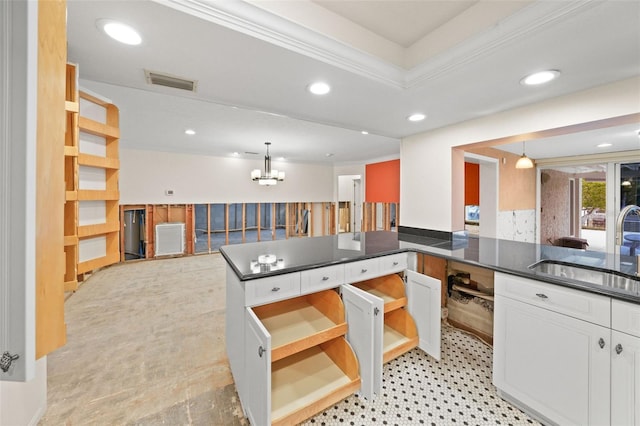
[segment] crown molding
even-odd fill
[[[399,89],[403,88],[405,70],[346,44],[292,22],[241,0],[227,1],[203,0],[153,0],[158,3],[256,38],[307,56],[342,69],[377,81]]]
[[[469,65],[506,45],[514,43],[546,27],[559,24],[572,17],[603,3],[603,0],[576,0],[556,2],[537,1],[499,22],[488,30],[408,70],[395,65],[331,37],[317,32],[241,0],[226,1],[206,0],[153,0],[158,3],[301,54],[398,89],[409,89],[422,86],[430,81]]]

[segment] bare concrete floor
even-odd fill
[[[48,356],[48,410],[39,425],[185,425],[246,425],[229,369],[224,342],[225,306],[225,262],[219,254],[162,260],[137,262],[115,265],[96,272],[66,302],[67,344]]]

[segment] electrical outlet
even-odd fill
[[[168,190],[165,190],[165,195],[169,196],[173,196],[174,194],[174,190],[170,189],[166,189]]]

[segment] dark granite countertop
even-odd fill
[[[382,256],[407,251],[413,251],[537,280],[605,295],[640,304],[640,282],[633,292],[553,276],[532,271],[529,266],[539,261],[548,259],[612,271],[634,276],[636,268],[636,258],[625,256],[618,258],[615,254],[480,237],[470,237],[454,235],[453,239],[440,239],[387,231],[348,233],[330,236],[270,241],[223,246],[220,251],[228,263],[242,281]]]

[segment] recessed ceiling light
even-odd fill
[[[278,156],[277,161],[285,161],[285,157],[279,157]]]
[[[332,153],[328,153],[324,155],[327,157],[331,157],[335,155]]]
[[[308,88],[308,89],[312,94],[319,95],[324,95],[330,92],[331,88],[330,87],[327,83],[323,82],[316,82],[311,84]]]
[[[603,148],[612,146],[612,144],[610,143],[602,143],[597,145],[598,148]]]
[[[139,45],[142,41],[141,37],[137,31],[131,27],[127,25],[117,21],[106,19],[99,19],[96,24],[99,28],[112,38],[122,43],[130,45]]]
[[[194,135],[196,134],[195,130],[191,129],[186,129],[185,132],[185,134],[190,135]]]
[[[546,83],[552,81],[560,75],[560,71],[556,70],[546,70],[531,74],[521,79],[520,83],[524,85],[538,85]]]
[[[415,113],[406,118],[410,121],[415,122],[424,120],[426,117],[426,115],[421,113]]]
[[[360,134],[367,135],[370,133],[368,131],[364,130],[360,132],[362,133]]]
[[[233,152],[232,155],[237,157],[238,155],[239,157],[239,153],[237,152]]]

